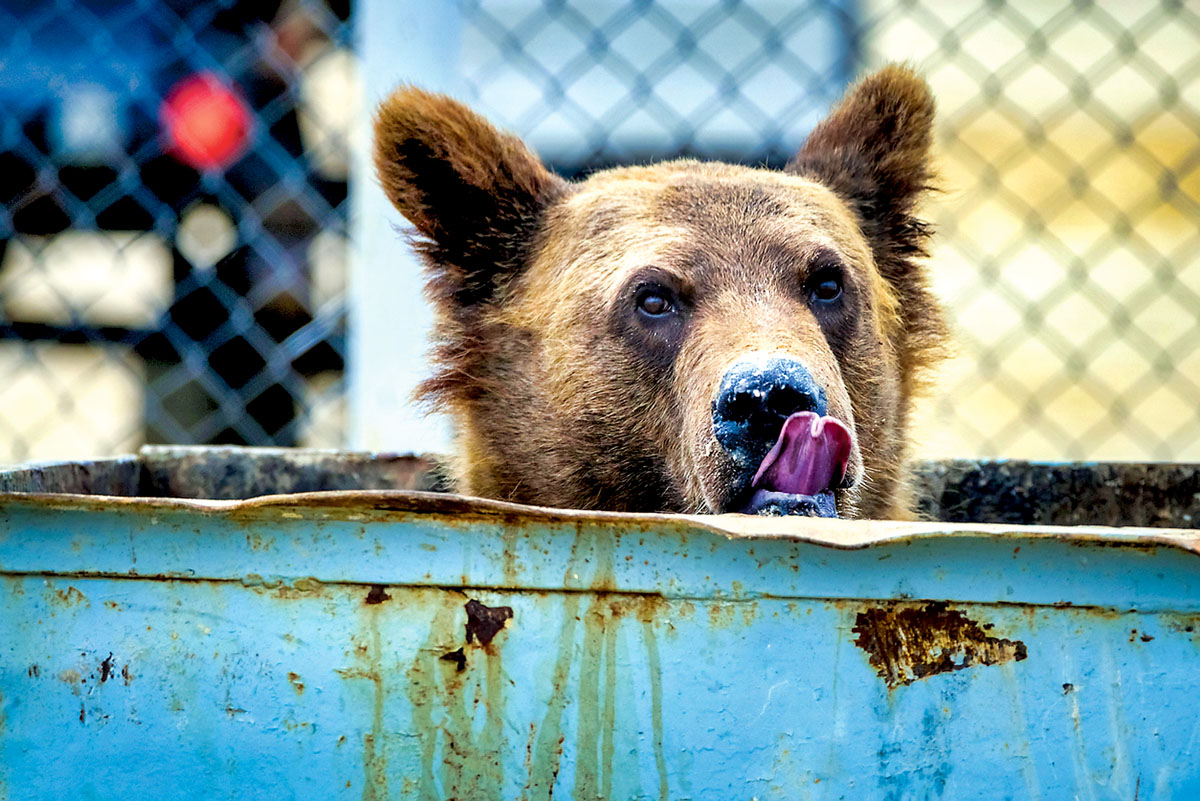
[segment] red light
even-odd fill
[[[167,150],[180,160],[198,169],[211,170],[226,168],[240,157],[248,142],[252,113],[234,90],[212,73],[197,73],[181,80],[171,88],[161,106],[161,118]]]

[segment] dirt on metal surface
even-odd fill
[[[201,498],[228,500],[287,493],[357,490],[435,490],[441,486],[435,463],[429,458],[407,455],[271,448],[155,447],[142,448],[141,454],[140,494],[154,497]]]
[[[1147,527],[1200,528],[1200,465],[1180,463],[1034,463],[1022,461],[938,461],[918,465],[918,494],[924,516],[948,522],[985,522],[1027,525],[1113,525]]]
[[[868,653],[870,663],[890,690],[930,676],[980,666],[987,666],[1025,660],[1029,656],[1024,642],[989,636],[985,630],[991,627],[968,618],[964,613],[940,601],[921,604],[893,604],[869,607],[858,614],[853,631],[856,635],[855,643]]]
[[[358,452],[271,448],[148,446],[137,454],[96,461],[27,465],[0,471],[0,493],[66,494],[100,496],[243,500],[272,495],[394,490],[445,493],[451,487],[435,457]],[[1028,526],[1107,526],[1200,529],[1200,465],[1160,463],[1035,463],[1020,461],[949,461],[917,463],[915,487],[922,519],[954,523],[987,523]],[[460,500],[448,502],[442,511],[475,514],[480,508],[476,503],[465,509]],[[486,513],[493,518],[514,505],[491,506]],[[421,498],[419,505],[427,510],[434,502]],[[343,498],[330,501],[334,505],[346,503]]]
[[[112,496],[137,495],[141,465],[139,456],[128,455],[103,460],[25,465],[0,471],[0,493],[64,493]]]
[[[438,491],[446,489],[446,482],[435,460],[424,456],[305,449],[178,446],[145,446],[137,454],[92,461],[32,464],[0,471],[0,493],[42,493],[129,497],[148,497],[235,500],[289,493],[354,490],[413,490]]]

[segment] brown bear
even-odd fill
[[[916,216],[916,206],[930,185],[929,153],[934,106],[927,84],[906,67],[889,66],[854,85],[782,171],[690,160],[608,169],[573,184],[551,173],[522,142],[446,96],[402,86],[377,109],[375,162],[384,191],[416,230],[415,244],[427,265],[427,293],[436,307],[436,372],[418,394],[451,416],[457,436],[452,473],[462,493],[526,503],[599,510],[907,517],[911,501],[904,469],[911,403],[941,351],[945,326],[921,265],[930,228]]]

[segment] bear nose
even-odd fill
[[[745,359],[734,363],[725,372],[713,403],[713,431],[722,446],[733,455],[750,461],[765,454],[778,437],[784,422],[795,412],[810,411],[822,416],[826,415],[827,405],[825,393],[802,363],[794,358],[778,356],[762,359]]]

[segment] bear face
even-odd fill
[[[902,67],[889,67],[861,81],[816,129],[783,172],[688,160],[606,170],[574,184],[552,175],[522,143],[451,99],[404,87],[383,103],[376,118],[376,163],[385,192],[417,230],[416,244],[428,266],[428,292],[437,309],[435,361],[439,370],[420,393],[456,423],[456,488],[465,493],[543,505],[623,511],[746,512],[882,517],[904,517],[909,505],[904,469],[910,402],[940,352],[944,326],[920,265],[928,230],[913,210],[928,186],[933,101],[924,82]]]

